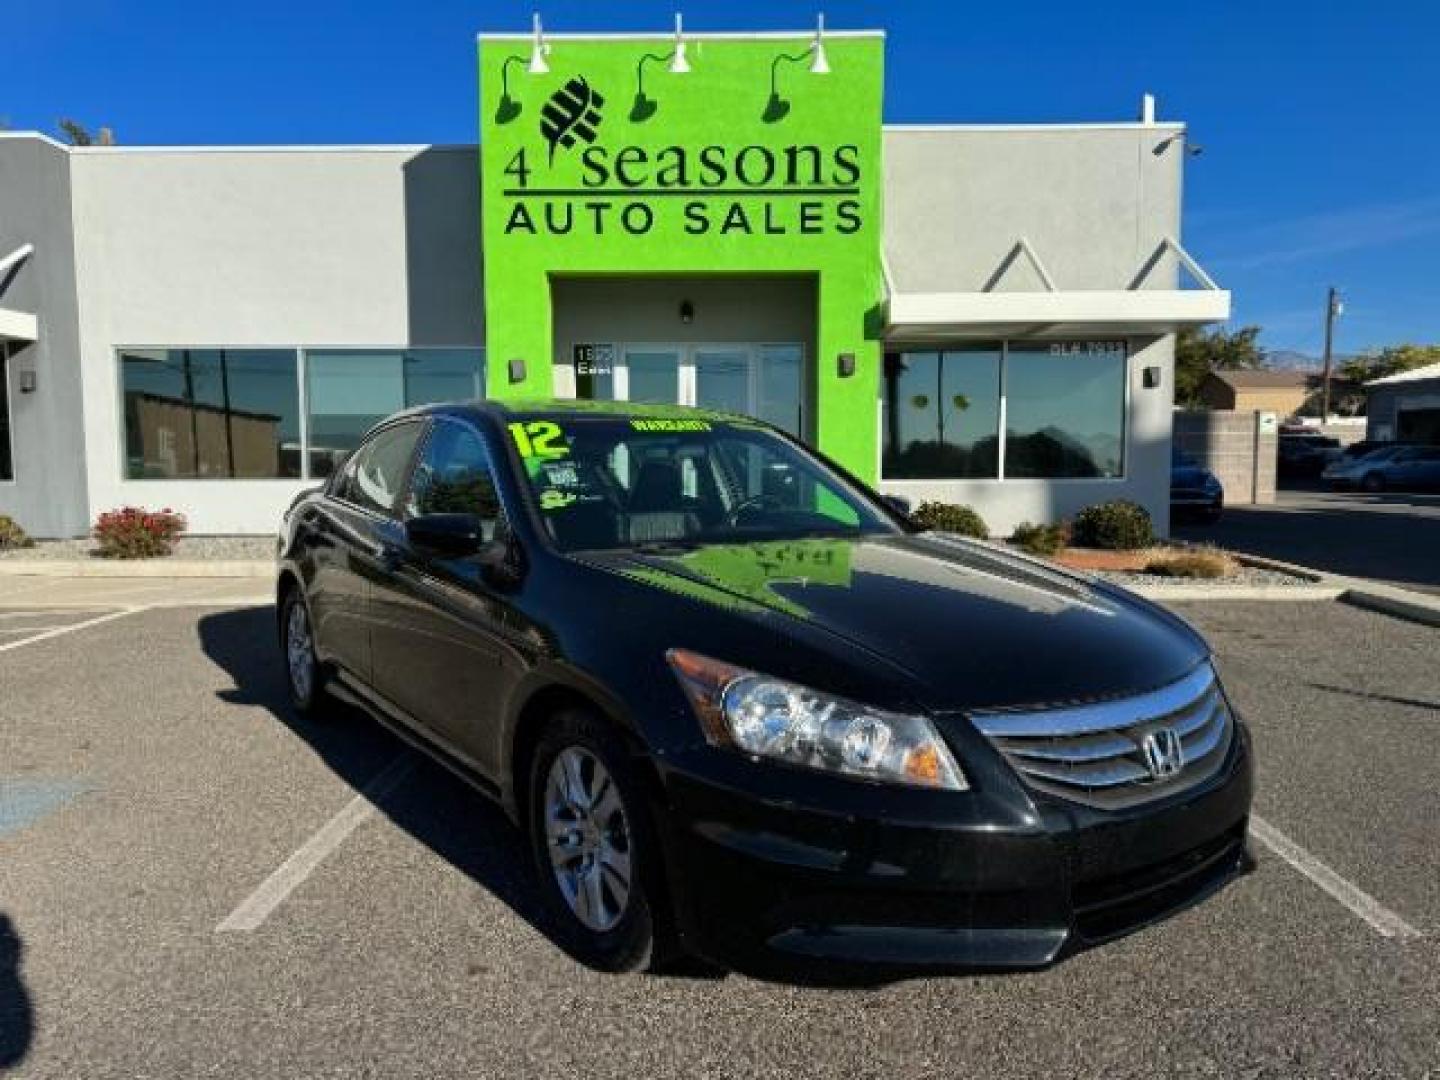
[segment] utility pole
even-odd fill
[[[1328,422],[1331,404],[1332,350],[1334,323],[1343,310],[1343,304],[1335,287],[1331,286],[1328,291],[1326,310],[1322,382],[1322,424]]]

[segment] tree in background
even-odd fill
[[[1432,344],[1426,345],[1407,343],[1367,351],[1346,360],[1338,367],[1340,376],[1357,384],[1421,367],[1440,363],[1440,345]]]
[[[63,118],[58,121],[58,127],[72,146],[89,146],[93,145],[108,146],[116,144],[113,132],[109,127],[101,127],[93,134],[86,126],[71,118]]]
[[[1203,408],[1199,387],[1209,372],[1257,369],[1265,365],[1266,353],[1257,343],[1260,327],[1251,325],[1230,332],[1222,328],[1207,330],[1191,327],[1184,328],[1177,334],[1175,361],[1175,404],[1182,408]]]

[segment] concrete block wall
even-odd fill
[[[1227,504],[1274,503],[1276,488],[1276,461],[1278,430],[1275,424],[1262,424],[1260,412],[1221,411],[1217,412],[1175,412],[1173,419],[1173,437],[1176,450],[1211,470],[1224,486]]]

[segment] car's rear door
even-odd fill
[[[395,557],[375,586],[373,656],[376,687],[384,698],[430,731],[484,775],[493,777],[498,767],[498,712],[506,686],[505,637],[509,599],[472,558],[454,558],[417,551],[404,537],[402,521],[429,513],[467,513],[479,516],[485,538],[493,537],[502,515],[488,448],[478,431],[459,418],[437,417],[421,450],[400,513],[401,525],[390,538]]]
[[[386,558],[385,531],[395,519],[399,496],[423,428],[419,422],[407,421],[385,427],[371,435],[349,459],[311,519],[305,520],[304,542],[314,570],[308,592],[321,656],[345,669],[358,682],[368,685],[372,678],[372,583],[383,573]]]

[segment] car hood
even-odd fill
[[[1170,484],[1172,488],[1202,488],[1211,478],[1211,474],[1202,467],[1184,467],[1172,468]]]
[[[920,704],[936,710],[990,708],[1083,700],[1150,690],[1182,676],[1207,654],[1203,642],[1179,620],[1119,590],[1055,570],[1039,562],[954,537],[926,534],[853,539],[817,539],[709,546],[661,553],[627,551],[586,555],[586,560],[673,595],[678,594],[709,606],[721,617],[790,621],[838,638],[908,674],[909,693]],[[774,657],[771,672],[783,676],[783,657]]]

